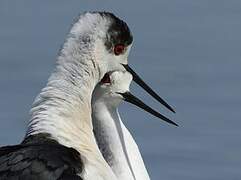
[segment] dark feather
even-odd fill
[[[40,135],[31,136],[24,140],[22,144],[12,146],[8,146],[0,148],[0,180],[81,180],[83,179],[76,174],[81,174],[83,166],[79,153],[75,149],[66,147],[51,139],[45,134],[38,134]]]

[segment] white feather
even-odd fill
[[[119,105],[123,100],[121,96],[117,93],[123,93],[129,91],[129,87],[132,79],[132,77],[127,71],[126,73],[120,72],[114,72],[110,74],[110,84],[99,84],[96,88],[93,95],[92,104],[92,113],[93,123],[95,134],[99,147],[104,155],[106,160],[113,170],[119,180],[125,179],[126,180],[150,180],[148,173],[146,169],[138,147],[134,139],[131,134],[125,126],[122,121],[120,117],[117,109]]]

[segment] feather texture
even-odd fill
[[[80,156],[79,152],[72,148],[66,147],[60,144],[56,140],[49,139],[49,135],[45,134],[38,134],[40,135],[31,136],[24,140],[21,144],[13,146],[8,146],[0,148],[0,180],[7,180],[43,180],[83,180],[79,175],[82,171],[83,165]]]

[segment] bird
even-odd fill
[[[118,179],[133,180],[149,180],[150,178],[144,163],[140,152],[138,146],[135,141],[131,134],[124,124],[121,119],[118,110],[119,104],[129,98],[129,103],[138,102],[134,104],[150,113],[155,116],[167,122],[177,126],[177,124],[165,117],[146,105],[139,99],[130,93],[129,87],[132,80],[132,75],[128,72],[116,71],[111,73],[106,74],[101,81],[96,87],[93,93],[92,98],[92,119],[94,132],[95,136],[98,146],[107,162],[113,170]]]
[[[6,146],[0,148],[0,179],[3,180],[31,180],[35,179],[50,180],[113,180],[117,179],[111,168],[103,157],[98,147],[93,131],[93,127],[91,113],[91,104],[92,94],[96,86],[107,73],[117,71],[127,71],[131,73],[135,82],[141,86],[152,96],[170,110],[174,110],[153,91],[134,71],[128,64],[128,57],[133,41],[133,36],[126,22],[109,12],[96,12],[86,12],[79,15],[72,25],[69,32],[57,57],[56,67],[50,76],[46,85],[40,92],[35,99],[30,112],[30,118],[24,139],[20,144]]]

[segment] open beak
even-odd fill
[[[146,104],[136,97],[129,92],[124,92],[126,93],[117,93],[120,94],[124,99],[124,100],[139,107],[144,110],[157,117],[168,123],[172,124],[176,126],[178,126],[177,124],[161,114],[154,110],[150,107],[146,105]]]
[[[135,82],[145,90],[154,98],[168,109],[174,113],[175,113],[174,109],[169,105],[156,93],[138,76],[134,71],[133,69],[128,66],[128,64],[122,64],[127,71],[132,74],[134,82]]]

